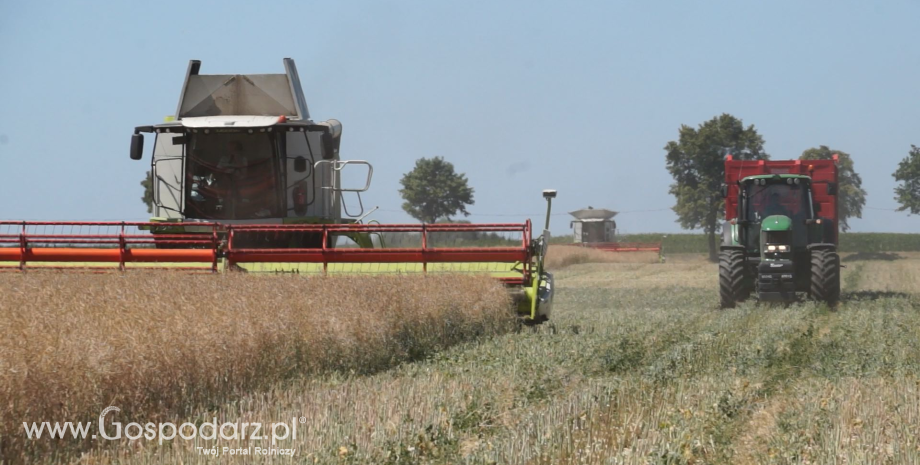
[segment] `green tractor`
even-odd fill
[[[788,302],[797,301],[799,293],[807,294],[810,299],[835,306],[840,297],[840,259],[837,252],[838,232],[837,189],[837,155],[832,160],[750,161],[734,160],[729,156],[725,162],[726,182],[723,188],[726,206],[726,214],[719,260],[720,303],[722,308],[733,308],[737,303],[747,300],[753,292],[760,301]]]

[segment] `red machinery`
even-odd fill
[[[811,177],[813,202],[817,205],[821,217],[831,220],[833,225],[838,224],[838,201],[837,196],[838,176],[837,171],[838,157],[835,153],[831,160],[779,160],[775,161],[755,160],[735,160],[729,155],[725,162],[725,216],[727,222],[737,218],[739,194],[739,181],[749,176],[782,174],[802,175]],[[838,242],[837,228],[835,226],[832,230],[834,244]]]
[[[326,274],[337,271],[329,265],[354,263],[401,264],[418,264],[421,272],[448,270],[444,266],[429,270],[429,264],[491,264],[495,273],[505,263],[505,272],[512,273],[513,264],[520,264],[517,276],[496,276],[508,284],[522,284],[531,280],[533,252],[531,223],[515,224],[395,224],[389,225],[361,224],[279,225],[223,225],[215,223],[83,222],[32,222],[0,221],[0,269],[81,268],[99,270],[117,270],[158,268],[217,272],[222,268],[243,268],[248,264],[319,264],[314,271]],[[292,237],[299,234],[313,234],[323,237],[322,244],[331,244],[331,237],[380,233],[410,233],[418,242],[417,246],[387,247],[369,249],[352,247],[291,248],[266,246],[239,246],[239,237],[247,235]],[[440,233],[476,233],[516,235],[519,244],[494,247],[432,247],[433,237]],[[194,232],[170,233],[183,228]]]
[[[39,268],[110,270],[149,269],[175,269],[211,272],[226,270],[320,274],[435,273],[444,272],[488,274],[506,284],[520,300],[519,310],[535,323],[547,319],[552,304],[552,275],[542,270],[548,239],[549,215],[543,233],[533,237],[530,221],[520,224],[363,224],[375,209],[365,210],[360,194],[369,190],[374,167],[366,160],[342,160],[339,151],[343,126],[338,120],[313,121],[292,59],[284,59],[284,74],[200,74],[201,61],[190,60],[175,116],[160,124],[136,127],[131,138],[130,158],[137,161],[144,157],[144,133],[154,137],[150,168],[151,205],[154,215],[150,222],[0,222],[0,269],[24,271]],[[547,216],[556,191],[546,189]],[[346,194],[358,204],[349,212]]]

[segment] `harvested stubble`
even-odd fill
[[[471,338],[508,331],[516,325],[508,295],[500,285],[490,278],[469,276],[418,276],[314,278],[234,275],[192,276],[164,273],[125,275],[83,275],[39,273],[0,276],[3,300],[0,317],[0,416],[0,461],[26,459],[42,444],[61,447],[60,442],[26,441],[21,422],[46,421],[91,421],[108,405],[119,406],[125,415],[152,421],[183,414],[204,403],[214,403],[304,373],[340,370],[361,373],[373,372]]]
[[[548,250],[545,265],[549,271],[560,269],[573,265],[588,263],[654,263],[659,261],[658,252],[611,252],[585,247],[566,245],[551,245]]]

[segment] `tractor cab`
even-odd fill
[[[744,222],[751,226],[739,230],[741,236],[739,240],[748,250],[770,252],[791,252],[793,248],[803,248],[807,242],[806,223],[815,218],[814,205],[812,201],[810,177],[797,175],[748,176],[740,182],[737,222]],[[771,251],[768,246],[775,246]]]

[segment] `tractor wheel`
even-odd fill
[[[720,303],[722,308],[734,308],[737,302],[741,302],[747,299],[751,292],[751,280],[745,264],[745,259],[744,252],[737,250],[724,250],[720,252],[719,271],[720,297]]]
[[[811,271],[810,296],[813,300],[826,302],[830,305],[834,305],[838,302],[840,295],[840,261],[839,256],[834,250],[813,250],[811,253]]]

